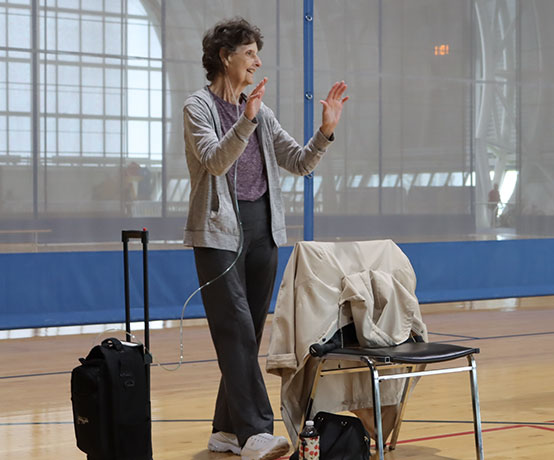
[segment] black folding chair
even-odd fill
[[[484,460],[476,362],[473,355],[480,352],[478,348],[469,348],[451,344],[415,342],[407,342],[397,346],[381,348],[340,347],[328,351],[319,344],[314,344],[310,349],[310,354],[319,361],[307,406],[302,423],[310,417],[319,379],[325,375],[342,373],[371,372],[372,392],[377,453],[379,460],[384,460],[384,444],[381,417],[380,383],[384,381],[406,378],[400,401],[400,406],[389,444],[389,450],[395,449],[406,403],[413,377],[462,372],[469,372],[471,388],[476,456],[478,460]],[[359,365],[350,367],[331,366],[324,369],[324,364],[330,361],[351,361]],[[439,368],[433,364],[453,361],[463,357],[467,359],[468,365],[460,365],[456,363],[449,367],[440,366]],[[389,369],[398,369],[400,373],[381,375],[380,372]],[[425,365],[424,371],[415,368],[420,365]]]

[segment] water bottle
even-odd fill
[[[319,439],[319,434],[316,429],[312,420],[307,420],[304,428],[300,434],[299,460],[317,460],[320,458]]]

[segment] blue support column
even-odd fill
[[[33,206],[33,216],[36,220],[38,216],[39,184],[38,180],[39,168],[39,163],[40,147],[39,143],[40,129],[39,111],[40,113],[39,76],[39,28],[38,24],[39,6],[37,0],[32,0],[31,4],[32,12],[31,21],[32,27],[31,31],[32,49],[32,74],[31,78],[32,90],[32,165],[33,184],[32,186]],[[43,149],[46,150],[46,144]]]
[[[304,143],[305,145],[313,135],[314,105],[314,62],[313,39],[313,15],[314,7],[313,0],[304,0],[303,35],[304,55],[303,53],[304,69]],[[314,237],[314,205],[313,182],[313,172],[304,177],[304,240],[308,241],[312,241]]]
[[[161,210],[162,218],[167,218],[167,157],[168,153],[167,142],[167,83],[167,52],[166,29],[166,1],[161,1],[161,41],[162,63],[161,73],[162,77],[162,150],[162,159],[161,184],[162,182]]]

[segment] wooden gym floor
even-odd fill
[[[554,297],[524,298],[421,306],[432,341],[444,341],[479,347],[482,353],[477,356],[485,455],[486,460],[527,459],[550,459],[554,454]],[[75,447],[69,389],[70,371],[99,339],[91,326],[73,329],[63,328],[31,331],[0,331],[0,458],[6,460],[34,460],[85,459],[85,455]],[[152,403],[154,460],[215,460],[239,458],[230,454],[212,454],[205,448],[211,429],[210,420],[219,378],[219,373],[207,327],[201,319],[187,322],[184,334],[185,361],[178,371],[169,372],[158,367],[152,367]],[[471,419],[471,406],[467,373],[422,377],[409,400],[397,450],[386,455],[389,460],[462,460],[475,458]],[[178,360],[179,331],[174,322],[165,322],[152,330],[151,347],[158,362],[173,363]],[[279,378],[266,374],[266,381],[276,416],[276,433],[286,435],[279,413]],[[266,330],[262,354],[266,354],[271,318]],[[123,337],[122,333],[106,332],[102,337],[113,335]],[[263,355],[260,362],[266,367]]]

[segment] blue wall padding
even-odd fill
[[[81,252],[0,254],[0,329],[119,322],[124,322],[123,260],[121,252]],[[554,239],[528,239],[504,241],[408,243],[399,245],[412,262],[418,279],[417,295],[421,303],[527,296],[554,295]],[[180,318],[184,301],[198,286],[192,250],[150,250],[149,258],[150,316],[152,320]],[[142,319],[142,252],[130,251],[132,320]],[[200,293],[192,299],[185,312],[185,318],[204,317]],[[276,282],[278,287],[292,247],[279,248],[279,268]],[[275,288],[272,304],[272,309],[278,292]]]
[[[125,319],[123,260],[122,252],[79,252],[0,254],[0,329],[121,322]],[[150,250],[148,255],[150,315],[151,320],[180,318],[185,300],[198,286],[192,250]],[[129,251],[130,278],[131,320],[142,320],[143,314],[142,251]],[[184,318],[192,318],[205,316],[199,292],[186,307]],[[279,283],[292,249],[292,247],[280,248],[279,268],[277,276]],[[277,292],[277,288],[274,293],[273,306]]]
[[[418,281],[416,293],[420,302],[425,303],[496,298],[554,295],[554,268],[552,262],[554,251],[554,239],[520,239],[518,240],[454,242],[410,243],[399,245],[412,262]]]

